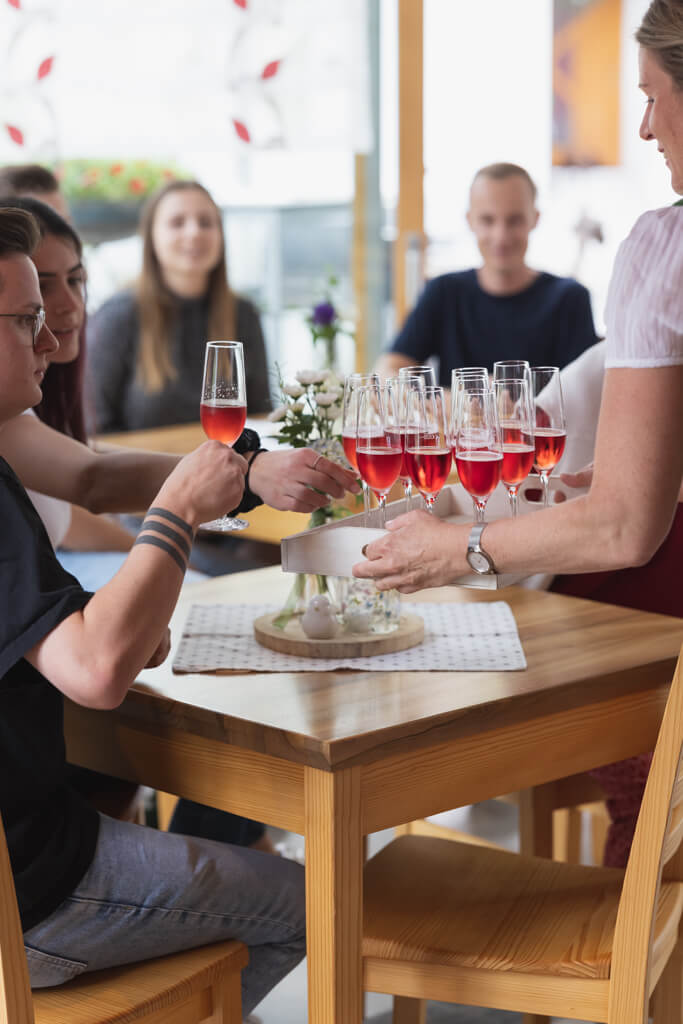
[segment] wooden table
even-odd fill
[[[170,454],[185,455],[192,451],[206,440],[206,436],[199,422],[141,430],[102,435],[95,438],[95,446],[101,448],[112,447],[154,451]],[[250,526],[243,534],[237,533],[232,536],[278,544],[282,538],[306,529],[309,518],[309,514],[276,510],[264,504],[241,516],[249,521]],[[277,448],[277,444],[270,438],[277,433],[277,424],[271,423],[264,417],[248,418],[247,425],[259,431],[264,447]]]
[[[319,1024],[360,1024],[362,1017],[361,931],[363,835],[447,809],[561,777],[652,748],[683,635],[683,621],[542,592],[511,588],[499,594],[446,588],[421,594],[422,600],[483,601],[505,598],[513,608],[529,666],[524,672],[303,673],[173,676],[169,664],[144,673],[117,712],[98,712],[67,704],[65,726],[70,760],[301,833],[306,836],[309,997],[309,1021]],[[175,617],[176,634],[191,602],[279,600],[292,580],[273,568],[216,579],[187,588]]]

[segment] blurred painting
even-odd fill
[[[620,44],[622,0],[554,0],[553,93],[553,164],[561,166],[613,165],[620,163],[619,128]]]

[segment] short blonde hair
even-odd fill
[[[480,168],[476,173],[472,182],[472,188],[478,179],[483,177],[495,180],[504,180],[514,176],[519,176],[527,183],[531,191],[533,201],[535,202],[537,195],[537,188],[528,171],[519,165],[507,162],[498,162]]]
[[[678,89],[683,90],[683,3],[679,0],[652,0],[635,35],[636,41],[653,54],[661,66],[671,78]]]

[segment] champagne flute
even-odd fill
[[[396,403],[400,437],[404,455],[399,476],[404,489],[405,505],[405,511],[409,513],[411,506],[412,484],[406,464],[405,453],[406,441],[408,396],[411,388],[421,386],[422,380],[418,377],[400,377],[396,376],[385,379],[385,384],[392,387],[396,396]]]
[[[485,522],[485,510],[488,499],[500,480],[501,476],[503,456],[500,431],[493,390],[463,389],[458,392],[456,401],[453,439],[455,462],[460,482],[472,497],[476,522],[481,523]]]
[[[453,393],[458,389],[462,381],[468,379],[480,379],[482,388],[486,389],[490,386],[489,379],[489,374],[486,367],[461,367],[451,370],[451,389]]]
[[[386,496],[399,475],[403,457],[403,448],[401,443],[395,393],[393,388],[384,384],[370,384],[359,389],[356,451],[359,473],[378,499],[380,528],[384,528],[386,520]]]
[[[531,391],[531,384],[530,365],[527,360],[500,360],[493,363],[493,381],[512,379],[527,379]]]
[[[356,450],[359,388],[372,384],[379,384],[380,379],[377,373],[364,374],[358,373],[352,373],[345,378],[343,398],[342,417],[342,443],[345,455],[350,465],[358,472]],[[368,485],[362,478],[361,485],[363,494],[364,512],[366,519],[370,508]]]
[[[435,500],[445,483],[451,468],[452,458],[448,432],[444,391],[443,387],[427,387],[413,390],[409,393],[408,428],[406,435],[405,462],[412,481],[423,497],[427,511],[432,513]]]
[[[512,517],[517,516],[517,497],[519,486],[528,475],[532,467],[535,456],[534,427],[535,422],[532,402],[527,379],[506,378],[494,381],[494,392],[501,434],[503,458],[501,478],[508,492]]]
[[[399,378],[408,377],[417,377],[421,378],[425,386],[436,386],[436,380],[434,367],[430,365],[417,365],[399,368],[398,374]]]
[[[462,367],[451,370],[451,424],[453,428],[456,421],[456,405],[458,392],[462,389],[471,390],[487,390],[491,387],[488,370],[484,367]]]
[[[247,411],[246,396],[246,383],[242,342],[233,341],[215,341],[206,344],[202,395],[200,405],[200,420],[207,438],[232,446],[244,429]],[[227,515],[201,525],[200,529],[212,532],[228,532],[246,529],[249,525],[247,520]]]
[[[544,508],[549,506],[549,478],[562,457],[566,443],[567,431],[562,392],[560,371],[558,367],[532,367],[531,372],[535,411],[534,433],[535,447],[534,468],[541,478],[543,488]]]

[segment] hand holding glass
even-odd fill
[[[203,384],[200,408],[200,417],[203,429],[208,438],[232,446],[244,429],[247,411],[245,373],[242,342],[230,341],[209,342],[206,347]],[[245,529],[250,524],[246,520],[226,515],[218,519],[200,525],[201,529],[213,532],[226,532]]]

